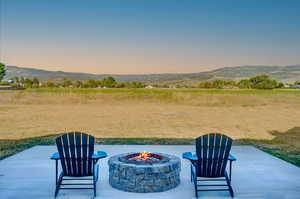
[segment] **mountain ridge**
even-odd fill
[[[95,74],[80,72],[51,71],[42,69],[31,68],[15,66],[6,66],[7,70],[7,75],[5,76],[6,80],[15,76],[29,78],[37,77],[43,81],[51,80],[58,81],[63,78],[77,79],[81,80],[94,79],[102,79],[109,76],[115,77],[114,78],[119,81],[139,81],[151,83],[167,83],[174,84],[179,82],[182,83],[187,83],[203,81],[217,79],[229,79],[238,80],[251,77],[260,74],[265,74],[269,75],[275,79],[285,82],[293,82],[300,79],[300,63],[299,65],[277,66],[255,65],[236,66],[224,67],[216,69],[209,71],[193,73],[171,73],[149,74]]]

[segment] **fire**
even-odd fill
[[[151,155],[151,153],[147,152],[141,152],[136,156],[135,155],[134,160],[139,161],[146,161],[150,159]]]

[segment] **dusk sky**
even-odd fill
[[[209,0],[113,0],[103,1],[99,0],[1,0],[0,43],[0,61],[8,65],[13,65],[31,67],[49,70],[59,70],[77,72],[121,74],[164,73],[182,73],[197,72],[227,66],[250,65],[291,65],[300,63],[300,0],[293,0]]]

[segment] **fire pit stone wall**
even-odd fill
[[[126,163],[119,160],[123,157],[129,155],[128,153],[126,154],[122,154],[111,157],[108,162],[109,166],[109,182],[111,186],[120,190],[131,192],[145,193],[152,192],[160,192],[168,190],[174,188],[180,184],[180,174],[181,166],[180,159],[176,156],[165,154],[158,154],[167,158],[170,161],[160,163],[148,164],[140,164]]]

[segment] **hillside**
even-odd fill
[[[246,66],[228,67],[222,68],[209,72],[207,73],[209,73],[215,77],[224,78],[238,79],[251,77],[256,75],[259,74],[267,74],[271,76],[275,79],[286,82],[293,81],[300,79],[300,65],[293,65],[289,66]]]
[[[300,79],[300,65],[293,65],[289,66],[248,66],[226,67],[217,69],[205,72],[193,73],[171,74],[145,74],[141,75],[139,74],[135,75],[131,74],[126,75],[98,74],[81,73],[77,73],[58,71],[50,71],[38,69],[21,67],[13,66],[7,66],[7,74],[5,78],[7,79],[11,78],[15,76],[28,78],[37,77],[42,80],[59,80],[65,77],[67,78],[84,80],[89,79],[102,79],[108,76],[112,76],[119,81],[141,81],[151,83],[185,84],[195,84],[200,81],[216,79],[233,79],[237,80],[254,76],[260,74],[267,74],[271,76],[275,79],[285,82],[293,82]]]
[[[112,76],[119,81],[153,81],[158,80],[162,78],[167,80],[170,79],[180,79],[181,74],[153,74],[131,75],[132,74],[125,75],[105,74],[101,74],[79,73],[70,72],[58,71],[50,71],[39,69],[23,67],[11,66],[7,66],[7,73],[4,79],[8,79],[16,76],[28,78],[37,77],[42,80],[58,80],[66,77],[66,78],[83,80],[92,79],[102,79],[105,77]]]

